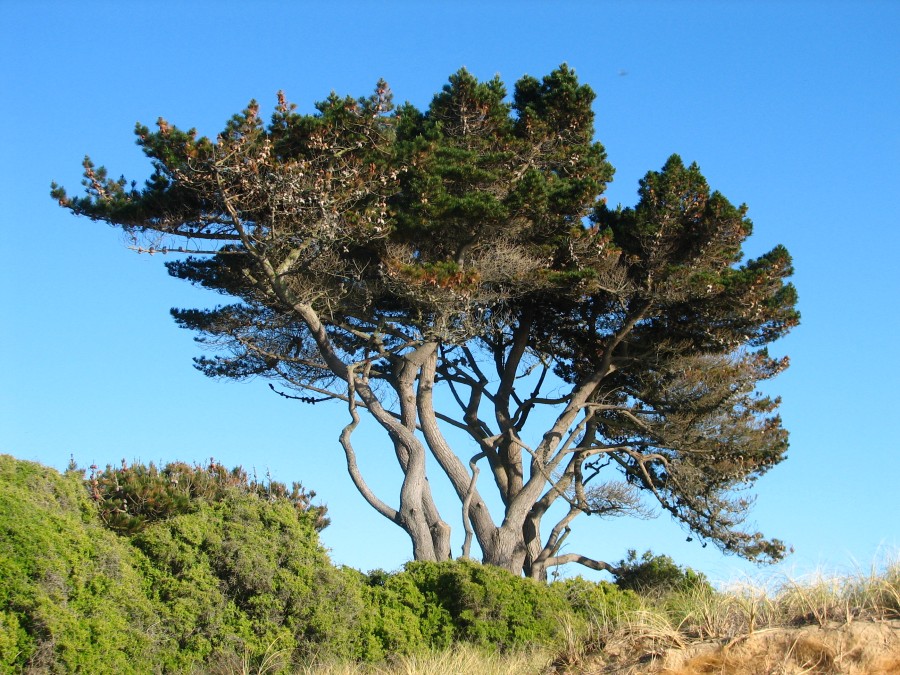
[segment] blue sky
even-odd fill
[[[897,515],[900,446],[894,434],[900,378],[897,251],[900,172],[900,2],[402,2],[286,3],[262,2],[53,2],[0,0],[0,223],[0,284],[0,452],[62,468],[73,455],[78,464],[215,459],[314,488],[329,507],[333,523],[322,535],[336,562],[363,568],[397,568],[411,556],[406,535],[369,509],[351,486],[336,439],[345,413],[340,407],[305,407],[273,396],[263,381],[236,383],[208,380],[190,366],[199,349],[168,317],[169,307],[204,306],[218,299],[167,277],[159,256],[139,256],[127,250],[117,231],[67,214],[48,197],[51,179],[77,193],[83,155],[140,182],[150,169],[131,136],[135,121],[151,124],[159,117],[212,136],[253,97],[270,113],[280,88],[305,111],[330,92],[366,96],[382,76],[398,98],[423,106],[461,65],[482,79],[499,74],[510,86],[525,73],[540,77],[565,61],[596,91],[597,134],[618,172],[606,195],[611,203],[633,204],[639,178],[675,152],[699,164],[710,184],[734,202],[747,202],[756,228],[746,250],[752,256],[783,242],[794,257],[803,323],[772,351],[790,355],[793,366],[768,387],[783,396],[782,416],[792,435],[789,459],[758,483],[752,521],[797,549],[782,568],[800,574],[817,567],[851,569],[900,550],[900,519]],[[695,543],[666,517],[653,522],[577,520],[570,549],[615,562],[630,548],[666,553],[720,581],[761,571]],[[361,464],[375,473],[374,484],[388,493],[397,477],[383,470],[384,439],[360,428]]]

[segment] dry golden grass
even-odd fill
[[[557,673],[640,675],[638,674],[683,675],[718,673],[725,675],[878,675],[900,672],[900,561],[893,561],[878,571],[841,577],[816,576],[805,581],[787,580],[773,590],[745,582],[715,594],[704,589],[647,600],[645,608],[624,618],[618,625],[601,627],[602,636],[593,638],[604,648],[584,659],[577,669],[561,670]]]
[[[894,672],[900,663],[900,624],[866,621],[825,627],[770,629],[751,635],[737,643],[711,646],[692,655],[690,652],[671,653],[654,668],[634,672],[660,673],[660,675],[690,675],[702,673],[726,673],[736,675],[798,675],[805,673],[824,675],[863,675]]]
[[[319,664],[303,667],[296,672],[305,675],[504,675],[523,675],[544,673],[550,657],[549,652],[538,650],[533,652],[510,654],[487,654],[467,645],[459,645],[448,651],[398,657],[386,663],[369,665],[341,663]]]

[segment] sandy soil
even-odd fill
[[[658,636],[612,635],[601,647],[602,651],[582,658],[569,669],[557,671],[587,675],[683,675],[706,674],[743,675],[879,675],[900,674],[900,621],[860,621],[849,623],[759,630],[749,635],[727,641],[683,642],[678,645]]]

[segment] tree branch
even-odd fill
[[[482,452],[473,456],[469,461],[469,465],[472,471],[472,477],[469,486],[462,504],[462,514],[465,536],[461,554],[462,558],[469,558],[471,545],[474,532],[472,526],[469,511],[479,471],[477,464],[478,459],[484,457],[486,453]]]
[[[366,501],[379,513],[396,524],[400,523],[399,513],[377,497],[371,490],[363,478],[357,464],[356,455],[351,442],[351,435],[359,423],[360,419],[356,409],[354,386],[352,377],[348,383],[348,407],[351,417],[351,422],[345,426],[340,435],[339,439],[345,453],[348,471],[357,489]]]
[[[550,567],[562,565],[570,563],[577,563],[594,570],[608,572],[615,575],[620,569],[602,561],[595,560],[579,554],[571,553],[548,557],[545,562],[546,567]]]
[[[336,395],[331,395],[320,398],[307,397],[301,396],[291,395],[281,391],[277,390],[273,384],[269,382],[268,386],[273,392],[282,397],[291,400],[295,400],[310,404],[314,404],[331,400],[338,398]]]
[[[436,373],[437,350],[436,346],[423,362],[419,377],[416,405],[423,434],[428,447],[454,488],[458,497],[464,501],[468,499],[470,506],[467,512],[479,541],[483,542],[496,528],[491,518],[487,507],[460,459],[453,451],[441,432],[434,412],[433,391]]]

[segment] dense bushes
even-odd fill
[[[575,577],[552,583],[551,587],[563,600],[567,608],[579,618],[589,623],[614,621],[625,612],[637,610],[640,606],[640,600],[637,594],[628,588],[624,590],[615,584],[607,582],[592,582],[579,577]]]
[[[593,583],[579,577],[547,585],[513,575],[502,569],[467,560],[439,562],[409,562],[401,572],[392,573],[376,570],[366,575],[346,568],[343,573],[366,585],[365,608],[359,619],[360,645],[364,647],[357,656],[370,660],[429,649],[445,649],[455,642],[463,642],[491,650],[506,650],[552,644],[563,638],[564,629],[573,625],[585,626],[600,616],[609,617],[638,606],[637,596],[630,591],[623,591],[609,583]]]
[[[517,577],[497,567],[486,566],[470,561],[461,560],[438,563],[412,562],[407,564],[404,573],[422,594],[427,603],[441,609],[449,619],[453,638],[482,646],[505,649],[534,643],[547,642],[556,637],[560,617],[566,613],[566,607],[561,597],[545,585],[532,580]]]
[[[61,475],[45,467],[0,455],[0,671],[19,672],[28,664],[38,672],[153,673],[165,646],[159,636],[161,608],[148,595],[150,580],[145,558],[137,551],[103,527],[85,491],[80,474]]]
[[[626,559],[619,562],[617,570],[614,576],[616,584],[619,588],[644,593],[663,594],[674,591],[707,590],[712,591],[712,588],[704,575],[691,569],[678,566],[671,557],[664,555],[654,555],[651,551],[647,551],[639,557],[635,550],[629,550]]]
[[[132,537],[133,544],[150,560],[153,593],[168,615],[168,630],[187,659],[204,661],[220,652],[263,652],[273,641],[286,651],[306,651],[340,636],[333,634],[342,624],[332,616],[339,610],[336,602],[329,603],[328,580],[333,571],[310,522],[305,522],[287,500],[269,502],[255,495],[235,491],[224,495],[220,501],[201,505],[192,513],[179,515],[148,526]]]
[[[260,493],[234,472],[187,467],[180,482],[202,486],[182,493],[159,491],[163,474],[137,464],[85,478],[76,470],[63,475],[45,467],[0,455],[0,670],[19,670],[27,666],[51,672],[180,672],[246,655],[264,654],[272,644],[287,655],[303,655],[354,642],[354,621],[344,621],[353,602],[342,589],[343,575],[331,565],[316,536],[322,513],[317,508],[301,508],[291,494]],[[126,504],[137,519],[109,518]],[[358,612],[362,613],[363,598],[358,592]],[[105,526],[112,523],[121,537]]]
[[[138,532],[149,523],[195,510],[200,503],[221,501],[229,490],[253,494],[269,500],[288,500],[302,513],[312,515],[314,525],[319,532],[329,524],[326,506],[311,504],[316,492],[306,490],[301,483],[294,482],[289,490],[286,484],[270,479],[262,481],[250,476],[240,467],[229,469],[211,458],[207,465],[190,465],[183,462],[171,462],[159,470],[152,461],[148,466],[137,462],[127,466],[125,461],[117,468],[109,465],[102,471],[92,464],[89,482],[91,496],[98,505],[99,515],[110,529],[127,533]]]
[[[469,561],[411,562],[401,572],[363,572],[332,566],[317,537],[325,512],[309,503],[310,492],[266,488],[241,472],[212,464],[205,467],[171,464],[161,470],[137,464],[85,475],[74,469],[63,475],[42,466],[0,455],[0,671],[129,673],[236,672],[265,661],[270,672],[289,671],[299,665],[334,659],[373,661],[466,642],[482,648],[508,650],[556,641],[562,628],[629,605],[635,596],[610,584],[596,584],[579,579],[545,585]]]

